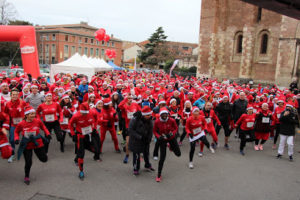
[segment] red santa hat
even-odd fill
[[[144,106],[146,107],[143,107],[141,111],[143,116],[150,115],[152,114],[152,111],[149,106]]]
[[[7,86],[9,85],[5,82],[4,82],[2,83],[1,83],[0,87]]]
[[[95,108],[99,103],[103,102],[102,103],[104,102],[100,99],[96,101]]]
[[[88,86],[89,90],[90,88],[94,90],[94,87],[91,85]]]
[[[291,104],[286,104],[286,107],[290,107],[292,108],[295,107]]]
[[[45,97],[50,96],[52,96],[52,93],[51,92],[47,92],[45,95]]]
[[[248,106],[247,109],[248,110],[252,109],[253,111],[253,107],[252,106]]]
[[[161,109],[159,113],[161,115],[165,113],[169,114],[169,110],[168,112],[167,107],[166,109],[165,107]]]
[[[89,93],[88,95],[88,99],[89,98],[93,96],[95,97],[95,94],[93,93]]]
[[[192,109],[192,113],[197,112],[195,111],[200,111],[200,109],[196,106],[195,105]]]
[[[106,105],[106,106],[111,104],[112,102],[109,98],[105,98],[103,101],[104,105]]]
[[[174,98],[173,97],[170,101],[170,104],[172,104],[172,102],[176,101],[174,102],[176,102],[178,101]]]
[[[80,113],[84,114],[88,114],[89,112],[89,106],[87,102],[85,102],[81,104],[80,107]]]
[[[36,85],[31,85],[31,89],[36,88],[38,89],[38,86]]]
[[[25,110],[24,114],[26,115],[32,113],[36,112],[34,108],[32,107],[27,107]]]
[[[284,99],[280,98],[279,98],[277,102],[278,103],[284,103]]]
[[[70,98],[68,94],[67,96],[66,94],[62,96],[61,100],[68,98]]]
[[[162,101],[161,99],[158,103],[158,105],[162,104],[166,104],[166,101],[162,99]]]

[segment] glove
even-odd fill
[[[16,140],[15,143],[17,145],[21,142],[18,140]]]
[[[189,136],[192,140],[193,138],[193,134],[189,134]]]
[[[114,118],[117,114],[116,111],[113,115]]]
[[[165,136],[163,135],[162,135],[157,139],[161,141],[164,140],[165,140]]]
[[[108,121],[107,123],[107,127],[110,127],[108,128],[112,127],[111,121]]]
[[[78,136],[74,135],[72,137],[73,142],[77,142],[77,137]]]
[[[166,136],[169,140],[173,135],[173,133],[171,132],[167,134],[166,135]]]
[[[208,131],[206,130],[203,131],[207,134],[208,134]]]
[[[51,135],[46,136],[47,139],[50,140],[52,139]]]

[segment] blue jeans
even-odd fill
[[[9,132],[9,143],[10,143],[12,148],[15,149],[14,134],[15,129],[16,127],[11,126]]]

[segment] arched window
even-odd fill
[[[239,53],[237,54],[242,53],[242,47],[243,35],[241,34],[239,34],[237,38],[237,39],[236,53]]]
[[[267,54],[268,47],[268,43],[269,37],[267,33],[264,33],[263,35],[262,33],[261,40],[260,54]]]

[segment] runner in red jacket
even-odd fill
[[[253,109],[255,109],[251,106],[248,106],[247,110],[247,114],[242,114],[242,115],[238,120],[235,125],[235,127],[241,126],[240,127],[240,129],[239,136],[241,140],[240,143],[240,153],[241,155],[245,155],[244,150],[245,145],[246,147],[246,142],[253,142],[255,137],[254,136],[254,125],[256,116],[257,115],[253,113]]]
[[[63,120],[63,115],[62,110],[59,104],[55,102],[52,101],[52,95],[49,91],[45,96],[45,102],[38,106],[36,113],[37,113],[37,117],[40,119],[41,118],[49,132],[51,133],[52,129],[53,129],[56,135],[56,138],[58,142],[62,145],[63,145],[63,141],[62,132],[60,126],[60,122],[64,121]],[[48,153],[49,143],[45,144],[45,149],[46,153]]]
[[[129,151],[128,147],[129,139],[128,129],[130,120],[133,118],[133,114],[141,109],[140,105],[134,102],[132,96],[127,96],[123,101],[122,100],[118,106],[120,108],[122,115],[122,116],[125,120],[125,126],[122,132],[126,139],[126,146],[125,144],[126,153],[123,163],[128,163]]]
[[[85,102],[80,105],[80,111],[74,114],[73,116],[69,122],[69,126],[70,132],[73,138],[73,140],[77,145],[77,150],[76,154],[75,163],[79,162],[78,163],[78,166],[80,171],[79,173],[79,177],[82,181],[84,178],[84,174],[83,169],[85,150],[86,149],[92,152],[94,152],[94,160],[97,161],[101,161],[100,156],[100,140],[99,135],[96,130],[96,123],[95,119],[90,111],[89,105]]]
[[[28,107],[25,111],[25,119],[18,124],[15,130],[15,144],[20,144],[18,151],[18,159],[20,159],[22,152],[25,160],[25,176],[24,180],[25,184],[29,185],[30,183],[29,175],[32,164],[32,153],[33,149],[38,159],[42,162],[47,162],[48,158],[45,148],[45,144],[52,138],[48,130],[39,118],[36,118],[36,112],[32,107]],[[43,138],[40,134],[40,129],[43,131],[47,139]],[[20,132],[23,137],[20,143],[19,136]]]
[[[2,112],[0,112],[0,121],[2,125],[0,128],[0,147],[1,157],[4,159],[8,159],[12,156],[13,152],[13,149],[8,141],[7,137],[9,128],[9,117],[6,113]],[[14,145],[14,142],[13,143]]]
[[[166,156],[166,152],[167,144],[171,145],[170,146],[170,150],[172,150],[177,157],[181,156],[181,152],[179,146],[175,137],[178,129],[177,125],[175,120],[169,116],[169,112],[166,108],[162,108],[160,111],[160,116],[159,118],[155,120],[154,125],[153,132],[156,138],[157,138],[157,142],[159,146],[160,150],[160,158],[158,168],[158,173],[156,179],[157,183],[161,181],[161,174]]]
[[[277,148],[276,145],[278,137],[280,133],[280,123],[279,119],[281,114],[285,109],[285,107],[284,100],[280,99],[277,101],[278,107],[276,107],[274,113],[273,112],[273,117],[275,120],[275,124],[276,128],[275,133],[273,147],[271,148],[275,149]]]
[[[187,119],[186,125],[185,127],[187,135],[189,136],[190,146],[189,161],[190,159],[189,168],[192,169],[193,169],[193,159],[196,143],[199,140],[203,142],[207,148],[211,150],[212,153],[214,153],[214,150],[210,145],[206,137],[205,133],[207,133],[207,124],[205,119],[204,116],[200,115],[200,111],[198,107],[193,107],[192,112],[192,116]]]

